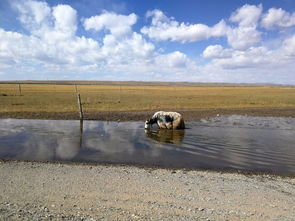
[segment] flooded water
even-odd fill
[[[288,175],[295,175],[295,118],[281,118],[234,116],[222,116],[194,122],[185,122],[188,129],[175,131],[154,129],[150,131],[144,131],[144,122],[116,122],[84,121],[82,126],[79,121],[38,120],[0,119],[0,159],[16,159],[40,161],[64,161],[121,164],[152,166],[158,166],[168,168],[180,168],[226,170],[233,170],[274,173]]]

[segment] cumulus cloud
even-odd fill
[[[20,21],[28,31],[28,35],[15,32],[10,32],[0,29],[1,42],[0,61],[8,66],[12,64],[28,64],[41,65],[48,70],[56,72],[71,71],[78,72],[105,72],[111,74],[126,72],[135,73],[157,72],[157,70],[173,71],[175,69],[185,68],[189,64],[190,60],[186,55],[178,51],[167,54],[161,54],[155,51],[155,47],[152,43],[147,41],[141,34],[133,31],[132,26],[137,22],[137,15],[133,14],[123,15],[105,11],[98,15],[83,19],[82,23],[85,30],[92,30],[97,31],[108,30],[100,41],[82,36],[78,37],[76,33],[78,26],[78,16],[77,11],[68,5],[58,5],[51,7],[45,2],[28,1],[25,5],[20,2],[14,2],[13,8],[19,13]],[[220,31],[216,28],[216,32]]]
[[[228,43],[232,48],[240,50],[245,50],[256,44],[261,41],[261,32],[257,31],[256,28],[250,27],[236,27],[238,28],[234,28],[228,29],[227,35],[227,39]]]
[[[68,65],[75,66],[83,65],[95,62],[99,63],[101,59],[101,55],[99,53],[99,44],[95,40],[88,38],[76,36],[77,24],[77,11],[68,5],[57,5],[51,8],[46,2],[30,1],[12,1],[12,6],[18,13],[18,17],[20,21],[27,30],[29,34],[24,34],[15,32],[11,32],[0,29],[0,34],[1,38],[0,45],[2,49],[0,53],[0,62],[28,65],[32,64],[34,66],[43,65],[47,68],[55,68]]]
[[[54,28],[57,32],[65,34],[66,36],[70,36],[70,37],[74,36],[77,29],[77,11],[68,5],[58,5],[52,8],[52,14],[54,18]]]
[[[270,8],[266,14],[264,14],[262,19],[261,22],[262,27],[263,27],[267,29],[271,29],[277,27],[284,27],[282,28],[290,27],[295,25],[295,13],[293,12],[292,14],[283,10],[284,9],[278,8]]]
[[[126,34],[131,33],[131,26],[135,24],[137,20],[137,16],[133,13],[129,15],[119,15],[112,12],[107,12],[107,11],[101,14],[102,15],[93,16],[84,20],[84,26],[86,30],[88,30],[92,29],[96,31],[100,31],[101,30],[106,29],[110,31],[112,35],[117,36],[121,36]]]
[[[164,55],[160,55],[155,58],[158,65],[160,65],[172,68],[181,68],[186,67],[189,61],[188,57],[184,54],[178,51],[175,51],[175,52]]]
[[[256,27],[259,19],[262,12],[262,5],[254,6],[256,5],[249,5],[247,4],[238,9],[231,15],[229,20],[232,22],[235,22],[239,24],[239,26],[244,27]]]
[[[104,44],[101,49],[102,52],[105,56],[107,58],[105,62],[111,66],[116,65],[123,65],[121,64],[130,65],[135,65],[139,63],[144,63],[153,56],[154,45],[148,42],[140,35],[134,32],[129,38],[121,39],[117,39],[112,35],[106,35],[103,40]]]
[[[269,51],[267,48],[263,47],[252,47],[244,51],[239,51],[237,50],[232,52],[232,56],[227,58],[224,58],[216,60],[215,61],[216,64],[221,66],[225,68],[234,68],[232,69],[241,68],[252,68],[264,65],[268,65],[271,62],[273,62],[273,57],[270,55],[273,55],[273,52]]]
[[[283,44],[282,49],[285,53],[288,56],[295,57],[295,34],[290,37],[284,40]]]
[[[34,36],[43,38],[49,41],[62,40],[60,39],[70,38],[74,36],[77,29],[77,13],[75,9],[68,5],[62,5],[60,4],[52,8],[45,2],[33,1],[33,0],[23,1],[12,1],[12,6],[19,14],[18,18],[25,28]]]
[[[169,18],[161,11],[157,9],[155,10],[147,12],[146,16],[152,18],[151,26],[148,27],[146,26],[141,29],[141,33],[145,34],[151,38],[158,40],[165,40],[178,41],[183,43],[190,42],[198,41],[207,39],[211,37],[217,37],[225,35],[226,31],[226,26],[224,21],[222,20],[214,26],[210,27],[206,25],[202,24],[190,24],[180,23],[171,17]]]
[[[101,71],[113,68],[115,65],[139,63],[144,63],[148,57],[153,55],[154,45],[148,42],[139,34],[132,31],[131,26],[136,22],[137,17],[134,13],[127,16],[118,14],[111,12],[105,12],[100,15],[84,19],[84,24],[86,29],[94,29],[98,32],[101,28],[110,30],[110,34],[105,35],[102,42],[89,38],[83,36],[79,37],[76,35],[77,27],[77,11],[68,5],[57,5],[51,8],[46,2],[28,1],[24,2],[18,1],[14,1],[12,5],[19,15],[19,20],[28,31],[28,35],[15,32],[10,32],[0,29],[0,62],[8,66],[14,64],[28,64],[43,65],[47,68],[54,69],[54,71],[63,70],[90,71],[88,70]],[[118,37],[128,34],[123,40]]]
[[[119,80],[147,80],[198,81],[223,82],[227,80],[233,82],[245,78],[248,82],[256,78],[253,73],[264,73],[274,77],[273,71],[290,77],[290,70],[295,70],[295,34],[288,32],[278,32],[279,38],[264,42],[264,37],[269,29],[294,26],[294,15],[281,9],[270,8],[264,15],[262,5],[245,5],[237,9],[227,18],[219,18],[214,26],[197,23],[184,23],[166,15],[160,10],[147,11],[146,15],[150,24],[141,28],[139,32],[134,31],[134,26],[139,20],[137,15],[133,13],[125,15],[108,11],[86,18],[79,18],[79,12],[69,5],[61,4],[50,6],[46,2],[30,0],[25,1],[15,0],[10,4],[17,13],[17,18],[22,26],[27,31],[21,32],[3,30],[0,26],[0,70],[2,79],[7,78],[6,72],[20,72],[29,73],[36,72],[39,77],[39,72],[52,73],[63,73],[70,78],[74,72],[79,78],[83,78],[82,72],[96,79],[102,79],[100,73],[105,73],[105,79]],[[183,43],[196,42],[209,39],[207,46],[199,56],[195,54],[193,58],[173,44],[176,48],[168,53],[161,49],[163,40]],[[222,45],[223,40],[214,41],[218,38],[224,38],[227,42]],[[157,44],[149,40],[152,39],[157,40]],[[98,39],[92,36],[98,34]]]
[[[12,1],[11,4],[13,8],[17,11],[18,11],[18,18],[25,28],[31,32],[33,34],[38,35],[43,32],[39,31],[42,30],[46,30],[50,23],[51,9],[46,2],[42,2],[30,0],[26,1]]]
[[[261,41],[261,32],[256,29],[262,12],[262,5],[254,6],[256,5],[249,5],[247,4],[238,9],[230,16],[229,20],[234,23],[238,23],[238,27],[232,27],[227,29],[227,40],[229,45],[235,49],[241,50],[245,50],[253,46],[259,42]]]
[[[220,45],[210,45],[202,52],[203,57],[208,58],[227,58],[232,56],[233,50],[229,49],[225,49]]]
[[[262,6],[248,5],[244,5],[244,6],[236,10],[231,16],[229,20],[239,26],[230,27],[224,20],[220,20],[218,23],[211,27],[204,24],[192,24],[180,23],[171,17],[167,17],[163,12],[157,9],[152,11],[148,11],[146,15],[147,17],[151,17],[151,26],[145,26],[141,29],[141,33],[145,34],[150,38],[157,40],[166,41],[164,40],[177,41],[182,43],[191,42],[195,42],[216,37],[226,37],[229,45],[236,49],[243,50],[253,46],[261,40],[261,33],[256,29],[258,20],[259,20],[262,10]]]
[[[205,58],[212,59],[211,64],[217,67],[225,69],[255,69],[264,68],[270,70],[274,68],[283,67],[291,63],[294,58],[295,54],[295,35],[283,41],[279,48],[271,50],[263,46],[253,47],[243,51],[239,50],[224,48],[220,45],[212,45],[207,47],[203,52],[203,57]]]

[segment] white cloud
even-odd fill
[[[246,5],[237,10],[231,15],[230,20],[231,21],[238,24],[238,26],[231,27],[223,20],[211,27],[204,24],[190,24],[180,23],[173,18],[168,18],[162,11],[158,10],[148,11],[146,17],[152,17],[151,26],[146,26],[141,29],[141,32],[153,39],[163,41],[167,40],[174,41],[178,41],[183,43],[200,41],[215,37],[227,37],[228,43],[231,46],[236,49],[245,50],[261,41],[261,33],[256,28],[262,10],[262,6]]]
[[[139,18],[134,13],[124,15],[106,11],[98,15],[81,19],[77,11],[69,5],[58,5],[51,7],[45,2],[29,1],[13,1],[12,5],[18,14],[18,18],[26,32],[6,31],[0,27],[0,65],[1,79],[7,78],[7,73],[34,73],[37,79],[42,72],[45,76],[49,74],[59,77],[71,78],[76,75],[81,79],[86,75],[94,79],[121,80],[153,80],[219,82],[253,82],[266,80],[270,82],[286,82],[293,77],[292,75],[295,68],[295,34],[288,32],[280,32],[278,39],[272,39],[268,42],[262,41],[268,29],[261,29],[262,23],[267,28],[282,27],[282,21],[291,26],[293,13],[276,20],[266,19],[268,14],[272,14],[271,9],[267,14],[262,15],[262,5],[245,5],[233,12],[227,21],[226,17],[212,27],[205,24],[190,24],[176,21],[173,17],[168,17],[160,10],[147,11],[146,16],[151,19],[150,25],[142,28],[140,33],[134,32],[133,27]],[[178,48],[168,54],[160,50],[161,42],[153,44],[149,38],[161,41],[174,41],[184,43],[212,39],[201,55],[194,56],[194,60]],[[221,45],[220,40],[216,45],[215,38],[224,37],[228,44]],[[96,39],[83,36],[84,31],[91,36],[97,32],[100,37]],[[84,30],[78,30],[82,23]],[[177,43],[172,45],[177,47]]]
[[[137,16],[133,13],[129,15],[122,15],[116,14],[112,12],[104,12],[103,14],[95,16],[93,16],[84,20],[84,28],[87,30],[94,29],[92,30],[99,31],[105,29],[110,30],[111,34],[118,37],[132,32],[131,26],[135,24],[137,20]]]
[[[238,9],[231,15],[229,20],[234,23],[238,23],[238,27],[232,27],[227,29],[227,40],[229,45],[235,49],[241,50],[245,50],[253,46],[259,42],[261,41],[261,32],[259,32],[256,28],[262,12],[262,5],[254,6],[256,5],[249,5],[247,4]]]
[[[147,17],[152,17],[152,25],[149,27],[146,26],[141,29],[141,33],[147,35],[151,38],[158,40],[165,40],[178,41],[183,43],[190,42],[198,41],[207,39],[211,37],[217,37],[225,35],[226,31],[226,26],[224,21],[222,20],[218,23],[212,27],[202,24],[188,24],[176,22],[174,18],[169,18],[161,11],[159,10],[147,11]]]
[[[157,65],[161,66],[165,66],[169,68],[185,68],[189,62],[189,61],[188,57],[184,54],[178,51],[175,51],[175,52],[163,55],[158,55],[155,59]]]
[[[30,0],[26,1],[12,1],[11,4],[14,9],[19,12],[19,14],[18,18],[27,30],[36,35],[41,34],[43,29],[44,31],[50,24],[51,9],[46,2],[42,2]]]
[[[128,68],[133,69],[133,71],[154,63],[154,45],[144,39],[142,35],[132,31],[131,26],[136,22],[137,17],[134,13],[127,16],[118,14],[105,12],[101,15],[84,19],[84,25],[90,29],[95,28],[99,31],[99,26],[92,26],[100,24],[102,29],[109,29],[110,33],[105,35],[102,42],[84,36],[80,37],[76,36],[77,24],[77,11],[68,5],[58,5],[51,8],[46,3],[38,4],[41,2],[30,1],[27,5],[20,2],[15,2],[14,8],[18,11],[22,24],[30,31],[28,35],[15,32],[10,32],[0,29],[0,62],[1,67],[8,67],[15,64],[23,65],[28,69],[32,67],[40,66],[49,71],[56,72],[97,72],[112,73]],[[46,14],[35,16],[34,5],[42,6]],[[31,19],[21,19],[23,16]],[[101,20],[101,24],[96,22]]]
[[[262,5],[257,6],[253,5],[249,5],[247,4],[243,6],[235,11],[231,16],[229,20],[232,22],[236,22],[238,23],[240,27],[256,27],[259,19],[262,12]]]
[[[216,59],[214,61],[215,64],[227,69],[227,68],[231,69],[246,68],[256,68],[260,66],[267,65],[274,62],[272,55],[275,53],[273,52],[268,50],[267,48],[263,47],[252,47],[244,51],[238,51],[240,50],[233,51],[231,56],[226,58]]]
[[[54,22],[55,24],[54,28],[57,32],[62,33],[63,33],[67,36],[71,37],[74,36],[77,29],[77,11],[68,5],[58,5],[54,7],[53,6],[52,14],[55,20]]]
[[[106,35],[103,40],[104,44],[101,49],[104,56],[105,56],[106,60],[105,62],[109,65],[120,65],[124,64],[129,65],[134,65],[140,63],[145,63],[146,60],[150,59],[153,55],[154,45],[145,41],[142,36],[134,32],[129,38],[121,39],[117,39],[112,35]]]
[[[92,39],[83,37],[76,37],[77,23],[77,11],[68,5],[58,5],[52,8],[48,6],[46,2],[28,1],[23,2],[19,1],[11,3],[13,7],[19,14],[19,18],[24,27],[29,31],[28,35],[22,34],[15,32],[8,32],[0,29],[1,40],[0,45],[3,50],[0,55],[2,58],[2,63],[4,56],[6,62],[20,63],[27,64],[33,63],[36,65],[43,65],[47,67],[56,67],[62,65],[77,65],[94,62],[100,62],[99,48],[100,48],[98,43]]]
[[[3,63],[3,58],[5,58],[6,63],[16,64],[32,62],[36,64],[51,65],[71,65],[75,64],[78,65],[82,63],[93,62],[99,62],[98,52],[99,48],[98,44],[94,40],[83,37],[79,38],[75,37],[67,41],[62,41],[52,44],[40,38],[33,36],[29,36],[21,34],[14,32],[7,32],[0,28],[0,39],[1,37],[0,46],[1,50],[0,57]]]
[[[261,46],[255,47],[251,47],[246,50],[236,50],[232,49],[224,48],[220,45],[212,45],[207,47],[203,52],[203,57],[208,59],[212,59],[210,65],[224,69],[258,69],[265,69],[271,72],[274,68],[283,68],[284,66],[288,66],[293,63],[295,64],[294,60],[295,54],[295,34],[282,42],[278,48],[271,50],[265,47]]]
[[[227,39],[228,43],[232,48],[241,50],[245,50],[256,44],[261,41],[261,33],[254,28],[252,27],[242,27],[244,26],[240,27],[228,29],[227,35]]]
[[[295,33],[294,35],[284,40],[282,48],[283,51],[285,52],[286,56],[290,56],[294,58],[295,56]]]
[[[287,12],[280,8],[270,8],[266,14],[264,14],[262,19],[261,22],[262,27],[266,28],[267,29],[271,29],[277,27],[284,27],[282,28],[290,27],[295,25],[295,14],[294,12],[291,14]]]
[[[233,50],[229,49],[225,49],[220,45],[210,45],[204,50],[202,55],[206,58],[227,58],[232,56],[232,54]]]

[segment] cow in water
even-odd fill
[[[151,128],[153,124],[157,123],[158,127],[162,129],[185,129],[185,125],[183,117],[179,113],[175,112],[169,112],[159,111],[155,113],[150,119],[146,120],[145,125],[145,129],[149,129]]]

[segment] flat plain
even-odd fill
[[[205,85],[199,84],[193,85],[169,84],[142,84],[134,83],[104,82],[93,84],[78,84],[63,82],[59,84],[53,83],[39,83],[4,84],[0,84],[0,117],[6,117],[41,118],[74,119],[78,118],[77,93],[81,95],[83,109],[89,119],[99,119],[107,114],[110,119],[120,113],[125,113],[132,116],[125,118],[128,120],[133,119],[132,115],[140,112],[140,116],[146,115],[158,110],[175,110],[181,112],[202,112],[207,113],[214,112],[245,113],[257,110],[263,113],[278,112],[285,116],[292,116],[295,108],[295,87],[266,86],[260,85],[256,86],[242,85]]]

